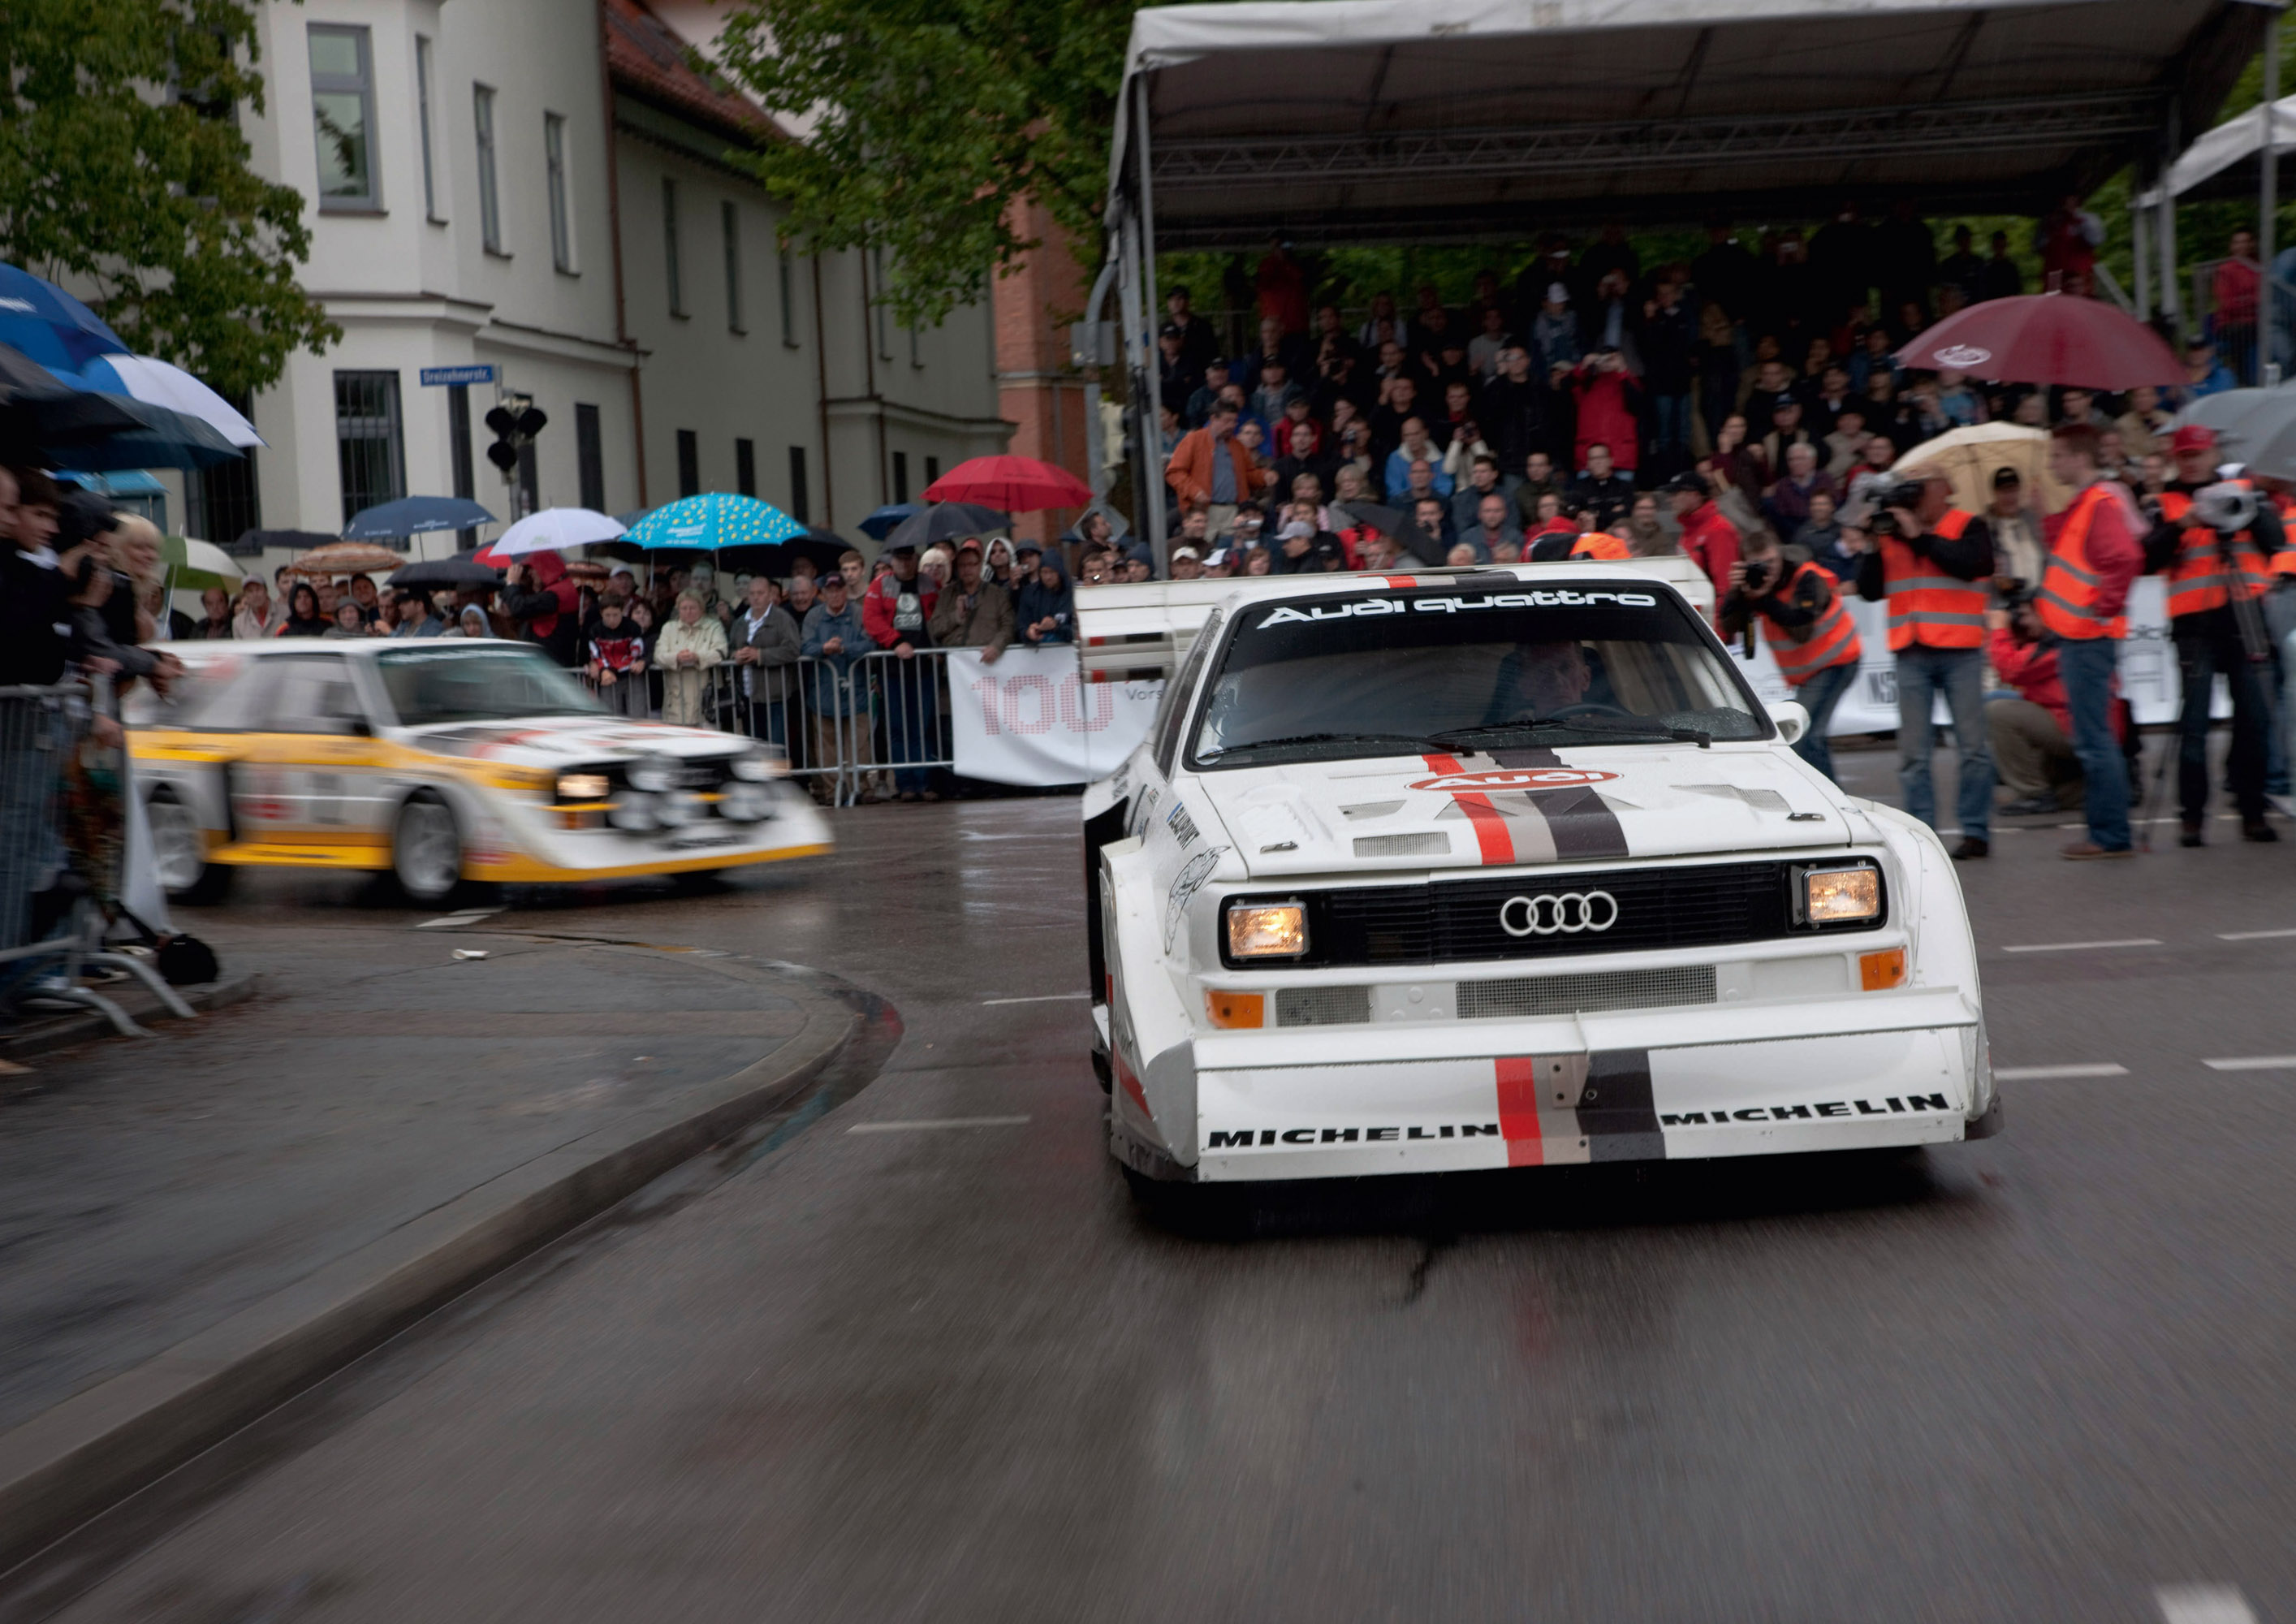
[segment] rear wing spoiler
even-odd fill
[[[1216,606],[1233,596],[1247,601],[1322,590],[1399,583],[1397,576],[1323,574],[1113,584],[1075,588],[1078,662],[1087,682],[1125,681],[1168,675],[1177,668]],[[1717,600],[1712,582],[1697,562],[1683,554],[1623,561],[1528,566],[1520,575],[1514,570],[1414,570],[1408,578],[1430,586],[1455,577],[1472,590],[1500,590],[1542,586],[1547,571],[1555,571],[1554,586],[1567,585],[1566,568],[1574,576],[1641,576],[1669,585],[1710,622]]]

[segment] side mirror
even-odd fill
[[[363,716],[338,718],[339,730],[345,735],[356,737],[372,737],[373,734],[373,725]]]
[[[1790,746],[1798,743],[1808,733],[1810,724],[1809,713],[1800,702],[1789,700],[1767,705],[1768,713],[1780,735],[1781,741]]]

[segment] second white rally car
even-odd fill
[[[1709,626],[1711,586],[1680,558],[1395,575],[1327,575],[1127,586],[1078,593],[1080,657],[1091,677],[1172,671],[1149,740],[1084,802],[1096,1059],[1111,1090],[1111,1151],[1136,1177],[1193,1181],[1269,1179],[1917,1145],[1985,1136],[1999,1127],[1972,940],[1954,867],[1933,832],[1898,811],[1844,793],[1789,749],[1808,719],[1798,705],[1763,706]]]

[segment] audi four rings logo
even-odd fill
[[[1522,938],[1530,936],[1608,931],[1617,921],[1620,910],[1614,898],[1605,891],[1513,897],[1500,906],[1500,925],[1511,937]]]
[[[1620,776],[1615,772],[1556,767],[1521,768],[1444,775],[1410,783],[1410,789],[1439,791],[1552,789],[1583,785],[1614,780]]]

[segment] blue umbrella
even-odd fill
[[[627,532],[624,539],[648,550],[687,548],[709,550],[780,542],[806,533],[805,527],[767,502],[720,492],[684,498],[656,509]]]
[[[85,304],[59,287],[12,265],[0,263],[0,343],[7,344],[44,366],[76,372],[100,355],[128,353],[128,346]]]
[[[102,472],[162,467],[202,469],[241,458],[244,454],[213,427],[195,417],[122,396],[105,397],[135,420],[137,427],[94,439],[77,439],[44,447],[56,459],[80,472]]]
[[[360,511],[345,527],[340,536],[347,540],[384,540],[442,530],[464,529],[496,522],[495,516],[478,503],[463,498],[436,496],[409,496]]]
[[[920,504],[898,504],[882,506],[861,520],[857,527],[873,539],[882,541],[900,522],[920,510]]]

